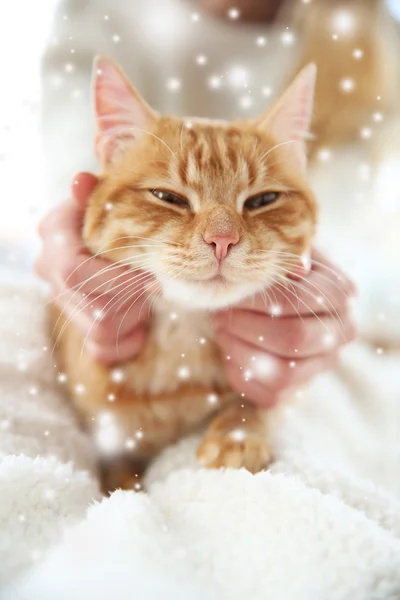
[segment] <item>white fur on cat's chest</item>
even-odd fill
[[[133,364],[125,369],[126,379],[129,385],[138,391],[154,394],[175,390],[185,384],[204,387],[226,387],[226,380],[214,339],[214,334],[207,311],[189,311],[164,300],[160,300],[156,305],[152,319],[147,360],[143,363]]]

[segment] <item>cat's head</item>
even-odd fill
[[[100,181],[89,202],[85,221],[84,234],[88,247],[94,252],[105,252],[103,256],[155,275],[166,297],[192,308],[216,308],[229,305],[283,280],[309,248],[316,222],[316,201],[307,184],[305,142],[310,124],[316,67],[311,65],[302,71],[281,98],[257,120],[222,122],[192,118],[163,117],[153,111],[132,87],[120,69],[110,60],[100,57],[95,62],[94,82],[97,129],[96,147],[103,169]]]

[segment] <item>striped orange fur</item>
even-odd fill
[[[275,105],[257,120],[230,123],[160,116],[149,108],[115,65],[103,57],[97,61],[95,86],[98,126],[97,148],[104,170],[88,204],[83,232],[86,243],[93,254],[106,251],[102,256],[122,263],[152,274],[156,281],[148,284],[149,303],[154,302],[148,341],[136,358],[120,366],[118,379],[113,370],[95,363],[82,346],[83,340],[76,328],[58,314],[56,332],[61,365],[67,372],[71,397],[98,447],[105,489],[134,486],[144,465],[167,444],[209,422],[197,456],[207,466],[243,466],[254,472],[264,468],[271,459],[264,413],[246,404],[229,388],[209,320],[210,311],[233,304],[272,285],[278,279],[283,282],[288,271],[288,255],[293,266],[310,244],[317,218],[317,204],[307,182],[304,143],[311,117],[315,68],[307,67]],[[209,238],[234,235],[236,242],[222,262],[218,262]],[[273,202],[257,208],[247,200],[274,192]],[[163,199],[167,190],[181,200],[175,204]],[[160,198],[154,190],[163,190]],[[281,252],[289,253],[283,261]]]

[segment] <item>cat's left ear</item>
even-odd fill
[[[95,144],[96,153],[104,165],[109,163],[118,149],[124,142],[134,140],[142,133],[151,129],[153,123],[159,116],[145,101],[133,87],[121,69],[111,60],[103,56],[96,56],[93,67],[93,86],[96,122],[97,128]]]
[[[306,167],[306,141],[309,136],[309,131],[311,122],[317,69],[315,64],[310,64],[300,72],[289,87],[268,111],[256,122],[258,126],[272,133],[275,139],[286,145],[288,150],[303,169]]]

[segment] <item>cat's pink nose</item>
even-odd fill
[[[239,242],[240,237],[238,232],[234,232],[234,233],[222,235],[214,234],[204,234],[204,239],[206,243],[213,247],[216,258],[220,262],[225,259],[232,247]]]

